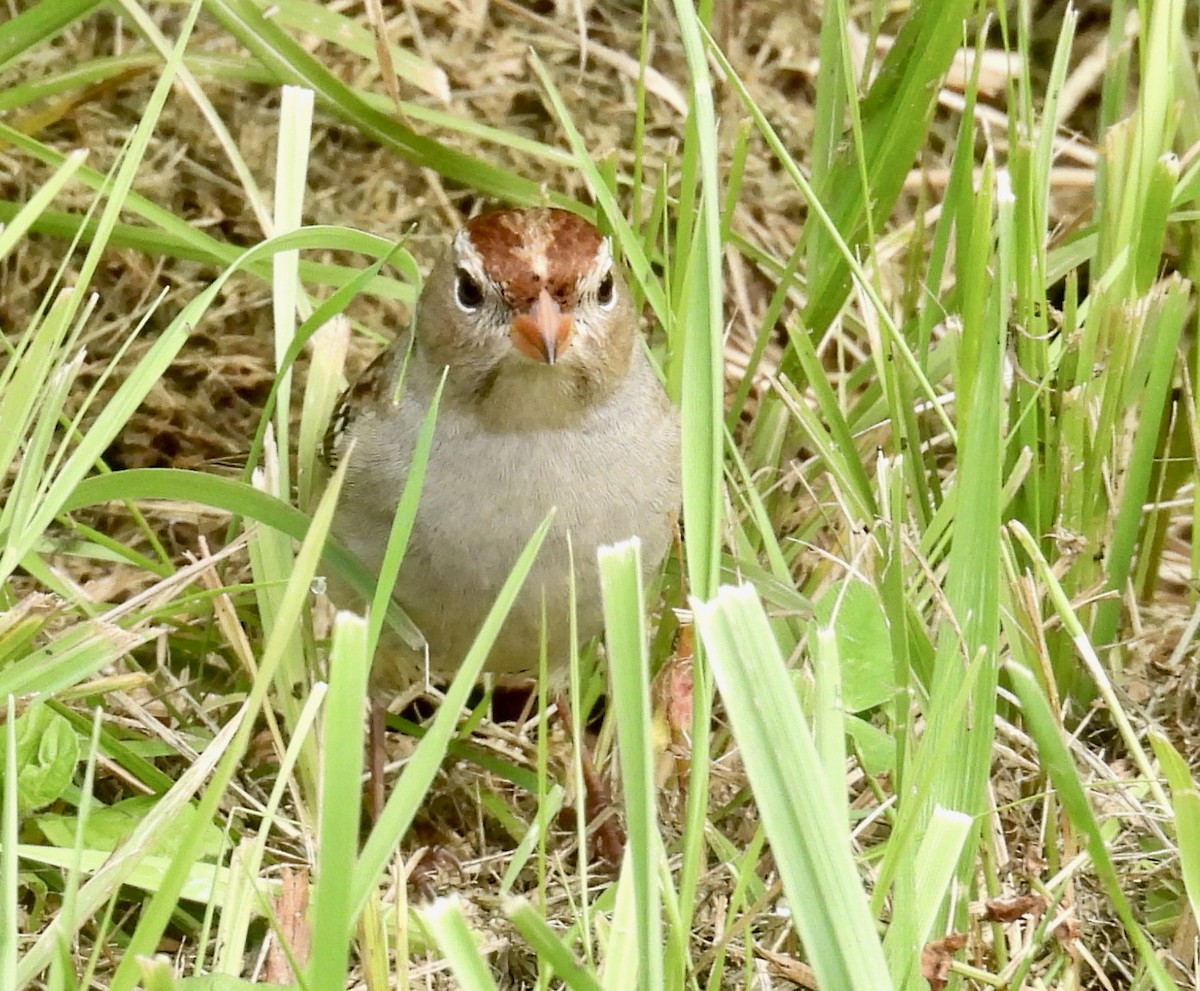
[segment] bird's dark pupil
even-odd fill
[[[614,289],[614,282],[611,273],[605,275],[598,288],[598,298],[601,303],[606,305],[612,300]]]
[[[483,294],[480,285],[467,273],[461,270],[457,273],[456,286],[456,292],[458,301],[463,307],[471,309],[479,306],[483,300]]]

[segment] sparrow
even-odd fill
[[[428,674],[452,676],[468,650],[504,581],[534,531],[554,509],[552,527],[488,657],[487,670],[504,677],[537,672],[543,633],[551,666],[562,668],[569,656],[571,561],[574,565],[579,642],[602,632],[603,618],[596,549],[637,536],[647,577],[658,568],[673,542],[680,499],[680,421],[643,347],[632,299],[608,238],[584,218],[559,208],[500,209],[477,216],[459,230],[423,285],[410,331],[400,334],[341,398],[326,439],[325,459],[330,469],[349,456],[332,532],[371,572],[378,572],[422,423],[439,384],[445,380],[415,521],[393,595],[427,640],[427,657],[386,633],[372,665],[372,691],[398,693]],[[349,604],[334,588],[334,602]]]

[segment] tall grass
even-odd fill
[[[530,73],[564,137],[559,147],[416,102],[393,105],[326,67],[301,34],[366,65],[377,55],[366,24],[306,0],[179,3],[169,40],[148,8],[116,4],[143,40],[138,50],[49,69],[0,93],[0,142],[49,171],[31,196],[0,203],[0,260],[42,236],[60,246],[62,265],[28,327],[5,327],[1,389],[0,694],[7,699],[0,867],[0,987],[250,987],[245,953],[276,920],[278,844],[312,871],[312,953],[295,962],[299,987],[409,987],[419,966],[450,968],[458,987],[485,989],[514,983],[480,940],[499,926],[543,987],[714,989],[785,979],[831,988],[1098,986],[1097,934],[1064,926],[1082,900],[1121,928],[1110,955],[1125,987],[1188,987],[1188,961],[1163,965],[1162,950],[1200,900],[1194,776],[1168,732],[1120,691],[1142,605],[1191,610],[1159,580],[1177,497],[1195,520],[1194,261],[1189,249],[1200,167],[1175,153],[1195,127],[1183,0],[1143,0],[1135,46],[1121,45],[1126,5],[1114,3],[1097,121],[1094,208],[1068,236],[1053,230],[1056,158],[1079,21],[1068,8],[1042,75],[1027,5],[919,2],[897,17],[886,55],[864,64],[849,4],[825,5],[810,151],[801,155],[715,28],[710,4],[643,9],[629,158],[597,158],[592,119],[565,94],[559,67],[534,53]],[[552,818],[585,777],[577,762],[552,786],[544,688],[536,769],[471,745],[469,695],[548,526],[535,533],[432,720],[420,730],[377,823],[359,828],[364,663],[384,621],[407,627],[382,590],[367,621],[339,614],[328,643],[317,642],[309,612],[313,579],[332,566],[370,593],[370,578],[325,541],[341,477],[320,485],[314,457],[343,375],[347,307],[359,295],[412,302],[420,275],[405,249],[374,233],[302,224],[311,106],[416,167],[504,202],[552,202],[593,216],[611,235],[656,326],[651,349],[684,422],[682,562],[646,588],[633,544],[576,564],[602,572],[611,696],[595,748],[618,771],[629,844],[615,877],[569,863],[587,828],[550,836]],[[241,479],[179,469],[110,471],[102,457],[235,274],[272,281],[277,377]],[[477,800],[514,837],[497,898],[468,895],[410,906],[397,854],[448,757],[471,756],[540,805],[528,818],[494,790]],[[122,348],[92,389],[80,384],[81,350],[103,253],[116,247],[162,262],[203,261],[215,275],[135,358]],[[259,244],[238,249],[133,190],[165,113],[201,113],[263,232]],[[106,173],[38,135],[69,114],[73,94],[134,74],[156,76],[139,123]],[[163,501],[228,513],[231,544],[187,564],[130,549],[72,515],[118,500],[153,533]],[[285,88],[271,206],[204,90],[216,81]],[[197,707],[146,706],[148,687],[199,625],[231,660],[217,720]],[[12,74],[98,15],[94,1],[42,0],[0,26],[0,69]],[[673,45],[688,110],[666,167],[649,147],[646,124],[651,41]],[[804,235],[782,251],[745,222],[748,164],[761,161],[806,208]],[[725,383],[727,337],[735,269],[765,286],[742,382]],[[145,590],[118,602],[96,599],[59,564],[59,555],[145,574]],[[1000,128],[983,129],[979,78],[987,48],[1014,53]],[[587,204],[495,163],[499,148],[583,178]],[[923,147],[946,147],[946,184],[913,198],[903,191]],[[416,469],[396,515],[385,571],[398,569],[421,489]],[[425,57],[390,46],[394,63],[434,97],[444,96],[445,74]],[[1045,899],[1022,923],[985,910],[1017,885]],[[600,682],[572,663],[576,743]],[[939,110],[942,79],[962,59],[970,67],[958,116]],[[288,375],[309,345],[321,353],[295,417]],[[690,670],[691,697],[660,698],[652,672]],[[65,188],[91,192],[87,213],[52,209]],[[245,548],[250,584],[231,588],[223,567]],[[1047,864],[1020,877],[1008,842]],[[1131,761],[1132,782],[1105,763],[1109,746]],[[152,958],[179,941],[178,976]],[[275,776],[259,791],[250,750]],[[971,949],[955,958],[941,939],[959,933]],[[241,61],[216,55],[218,40],[243,46]],[[1140,877],[1116,851],[1137,849]]]

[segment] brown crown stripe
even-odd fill
[[[573,307],[577,301],[579,273],[593,264],[603,236],[593,225],[577,215],[564,210],[547,208],[523,210],[501,210],[483,214],[469,221],[466,227],[472,243],[484,263],[488,275],[501,286],[514,306],[529,306],[538,296],[542,288],[546,288],[562,307]]]

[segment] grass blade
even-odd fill
[[[879,991],[893,986],[851,853],[848,823],[828,812],[839,807],[829,791],[842,783],[829,781],[762,607],[752,587],[723,587],[711,602],[692,601],[696,625],[703,640],[726,707],[777,864],[796,927],[820,986],[848,991]]]

